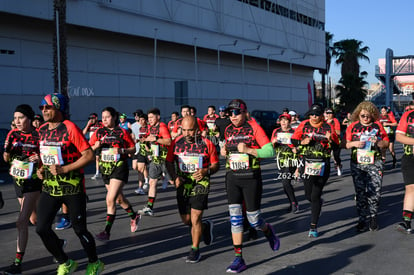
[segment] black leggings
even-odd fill
[[[296,168],[297,167],[285,167],[280,170],[280,177],[283,179],[281,180],[283,187],[284,191],[288,198],[290,202],[290,204],[295,203],[297,204],[298,203],[295,195],[293,185],[292,187],[291,181],[294,176],[294,175]]]
[[[60,196],[50,196],[49,194],[42,192],[38,203],[37,212],[37,224],[36,231],[42,240],[46,248],[55,258],[60,264],[65,263],[68,259],[68,257],[63,250],[62,242],[51,228],[56,215],[63,202],[67,206],[74,231],[79,238],[82,245],[89,259],[89,262],[93,262],[97,261],[96,246],[94,238],[87,229],[86,218],[86,195],[82,193],[74,195]]]
[[[325,161],[325,165],[324,174],[321,176],[313,176],[305,177],[304,182],[305,196],[307,200],[311,202],[311,224],[317,225],[319,218],[321,210],[322,202],[321,198],[324,185],[325,185],[329,177],[330,171],[330,165],[329,161]]]

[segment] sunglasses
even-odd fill
[[[232,115],[236,116],[241,114],[243,112],[239,109],[233,109],[229,111],[230,115]]]
[[[372,116],[368,115],[361,114],[360,117],[366,119],[372,118],[370,117]]]
[[[96,119],[96,117],[92,116],[93,117],[88,117],[88,119]]]
[[[53,109],[54,106],[50,105],[41,105],[43,106],[39,106],[39,108],[41,111],[45,110],[49,110]]]
[[[326,114],[333,114],[333,112],[326,112]]]

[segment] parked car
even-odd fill
[[[276,127],[276,123],[278,119],[279,115],[279,113],[275,111],[261,110],[255,110],[250,113],[250,114],[264,130],[270,139],[270,137],[273,131]]]
[[[5,162],[3,158],[4,146],[7,135],[9,133],[9,129],[1,128],[0,129],[0,170],[8,170],[8,164]]]

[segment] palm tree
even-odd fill
[[[326,97],[325,99],[326,91],[326,77],[329,73],[332,56],[333,49],[332,44],[333,36],[330,32],[326,32],[325,35],[325,44],[326,58],[326,62],[325,69],[319,70],[321,74],[321,86],[322,90],[323,102],[326,103]],[[330,99],[328,96],[328,101],[327,105],[330,105]]]
[[[339,91],[340,103],[345,110],[350,111],[358,104],[365,99],[366,93],[364,86],[368,84],[364,79],[367,75],[366,71],[360,73],[359,59],[370,61],[366,54],[370,48],[366,46],[362,46],[363,42],[353,39],[346,39],[334,43],[333,48],[332,56],[336,58],[335,64],[341,65],[341,78],[338,85],[334,89]]]
[[[335,62],[336,64],[341,65],[341,74],[342,78],[348,74],[358,77],[360,74],[360,68],[359,61],[360,59],[365,60],[369,62],[370,61],[367,55],[365,54],[369,51],[369,47],[366,46],[362,47],[363,42],[353,39],[345,39],[347,40],[342,40],[334,43],[333,48],[332,56],[337,58]]]

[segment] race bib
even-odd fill
[[[30,179],[32,175],[33,171],[33,163],[29,162],[25,162],[14,159],[11,165],[11,167],[9,173],[12,176],[19,179]]]
[[[312,176],[322,176],[324,172],[325,164],[324,162],[312,162],[306,161],[305,164],[305,174]]]
[[[151,148],[152,154],[154,157],[158,157],[159,155],[159,145],[157,144],[151,144]]]
[[[277,133],[277,143],[282,144],[291,144],[291,138],[293,134],[294,133]]]
[[[192,173],[196,172],[198,168],[202,168],[203,163],[203,159],[202,156],[189,156],[179,155],[178,158],[178,162],[180,171],[186,173]]]
[[[390,134],[391,132],[391,127],[385,126],[384,129],[387,134]]]
[[[40,146],[40,156],[43,164],[48,166],[53,165],[64,165],[61,151],[61,148],[58,146]]]
[[[215,122],[208,122],[206,123],[209,130],[210,128],[211,130],[214,129],[215,123]]]
[[[235,170],[245,170],[249,169],[249,156],[246,154],[239,154],[235,153],[237,154],[230,154],[229,157],[229,161],[230,169]]]
[[[116,162],[120,160],[120,154],[115,153],[115,148],[103,148],[101,154],[101,161],[104,162]]]
[[[375,152],[374,151],[357,149],[357,163],[362,164],[374,164],[375,156],[374,157]]]

